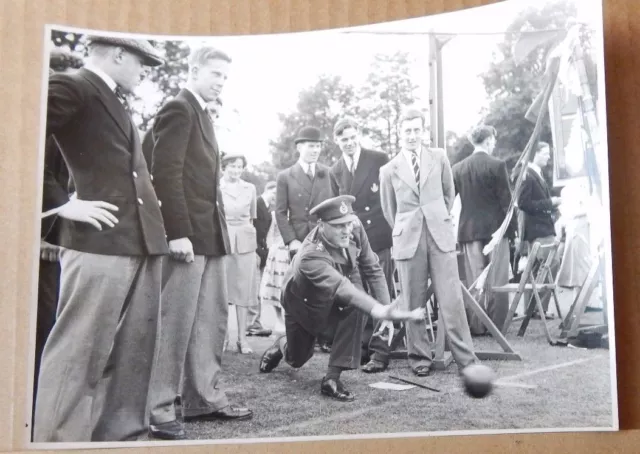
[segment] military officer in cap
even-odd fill
[[[319,218],[318,224],[305,239],[287,271],[282,289],[282,304],[285,311],[286,335],[279,338],[263,355],[259,370],[266,373],[273,370],[283,358],[291,367],[300,368],[313,356],[315,339],[327,324],[335,322],[336,330],[326,375],[321,382],[321,394],[342,401],[354,401],[354,395],[345,388],[340,379],[341,371],[356,368],[360,365],[363,312],[379,320],[386,320],[379,330],[389,329],[390,320],[419,320],[425,317],[425,308],[418,308],[410,312],[399,309],[395,303],[391,304],[384,274],[377,258],[370,246],[365,232],[352,208],[355,197],[348,195],[343,195],[321,202],[309,212]],[[371,296],[362,290],[362,282],[365,278],[368,282]]]
[[[61,219],[60,244],[64,248],[60,254],[61,272],[57,318],[45,345],[40,369],[35,415],[34,442],[133,441],[147,431],[147,397],[154,354],[160,299],[162,256],[169,252],[160,207],[142,151],[137,131],[130,115],[126,98],[140,82],[147,66],[158,66],[164,61],[148,41],[114,37],[89,37],[88,58],[83,68],[69,74],[54,74],[49,78],[47,109],[46,138],[56,138],[74,184],[75,196],[69,197],[68,190],[45,173],[51,204],[43,208],[56,210]]]

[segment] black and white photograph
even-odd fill
[[[50,449],[413,437],[538,432],[616,431],[618,419],[602,11],[602,0],[510,0],[451,13],[355,27],[284,34],[229,36],[180,36],[148,35],[50,25],[44,31],[40,151],[42,208],[39,255],[33,257],[37,299],[31,302],[31,349],[26,437],[31,448]]]

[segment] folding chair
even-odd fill
[[[556,283],[550,270],[560,244],[557,240],[551,244],[543,245],[539,242],[535,242],[528,257],[527,262],[519,283],[509,284],[492,288],[493,292],[500,293],[515,293],[502,329],[502,335],[506,334],[513,320],[515,312],[523,295],[527,293],[532,295],[525,310],[525,315],[518,333],[518,337],[523,337],[536,308],[543,322],[546,337],[550,344],[556,345],[557,341],[552,339],[543,308],[540,291],[547,290],[553,298],[559,318],[563,319],[556,291]]]

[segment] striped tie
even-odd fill
[[[415,151],[411,151],[411,158],[413,170],[415,176],[416,182],[419,187],[420,184],[420,171],[418,161],[417,154]]]

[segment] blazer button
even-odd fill
[[[139,204],[139,205],[143,205],[143,200],[140,198],[137,199],[137,200]]]
[[[154,177],[153,179],[153,175],[150,174],[149,176],[151,181],[153,181]]]
[[[367,222],[367,224],[371,224],[371,220],[368,219]]]
[[[304,298],[304,302],[307,302],[307,298]]]
[[[133,177],[136,178],[138,177],[138,175],[136,171],[133,171]]]
[[[161,207],[162,205],[162,203],[159,199],[158,201],[158,206]]]
[[[369,211],[370,209],[371,208],[367,206],[366,208],[365,206],[365,211]]]

